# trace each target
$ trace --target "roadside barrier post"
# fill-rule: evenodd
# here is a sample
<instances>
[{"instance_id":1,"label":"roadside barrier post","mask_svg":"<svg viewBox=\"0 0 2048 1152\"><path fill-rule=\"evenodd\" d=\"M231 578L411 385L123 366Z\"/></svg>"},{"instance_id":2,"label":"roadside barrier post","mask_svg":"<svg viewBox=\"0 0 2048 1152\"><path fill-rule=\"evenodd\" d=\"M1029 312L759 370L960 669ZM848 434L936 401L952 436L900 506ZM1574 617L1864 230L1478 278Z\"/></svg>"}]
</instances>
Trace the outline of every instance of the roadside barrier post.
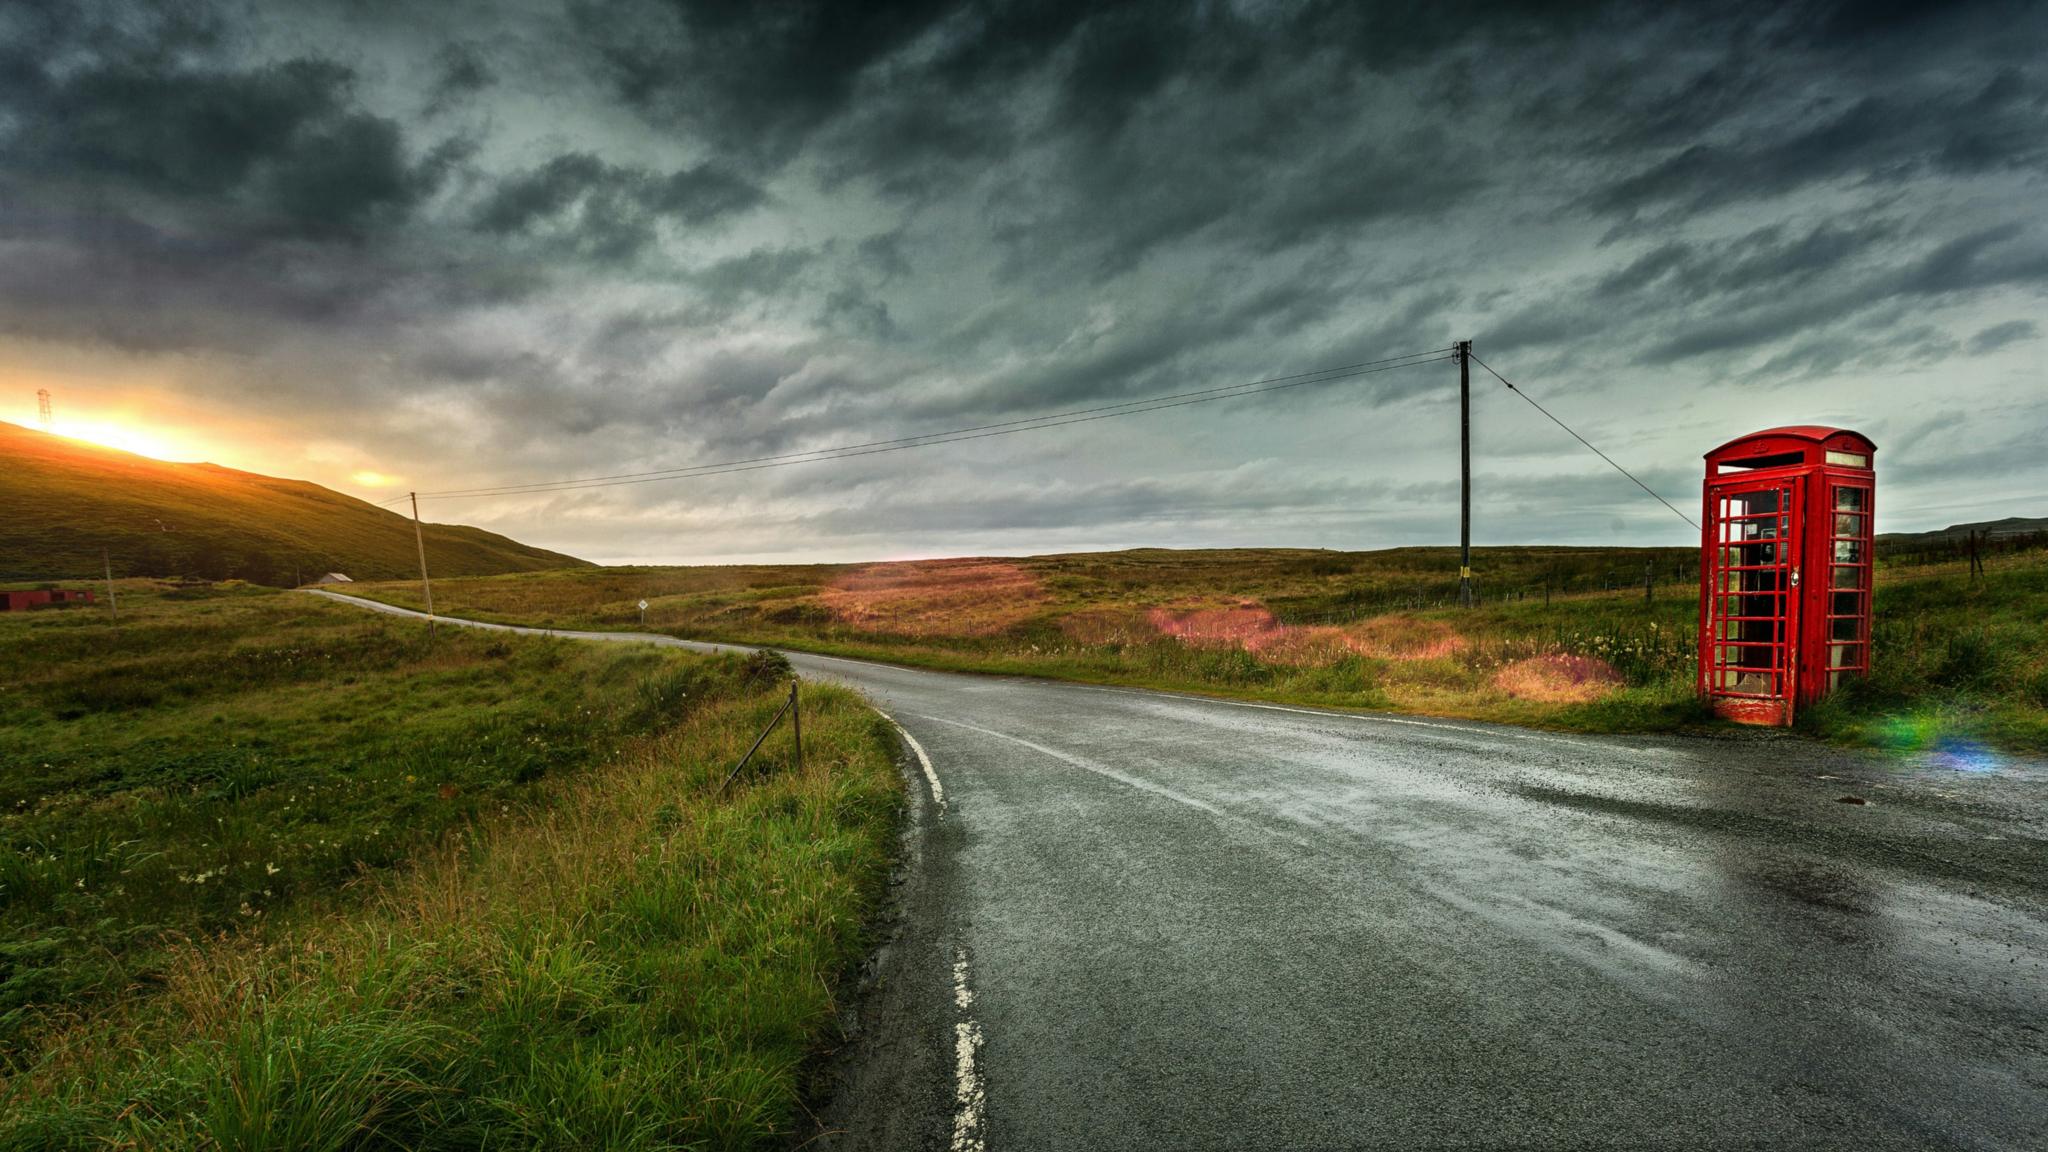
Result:
<instances>
[{"instance_id":1,"label":"roadside barrier post","mask_svg":"<svg viewBox=\"0 0 2048 1152\"><path fill-rule=\"evenodd\" d=\"M799 698L798 681L792 678L789 694L783 705L762 731L747 752L727 775L716 791L721 795L756 753L770 735L786 716L792 720L793 734L795 742L795 763L800 772L802 767L802 756L800 718L797 713Z\"/></svg>"},{"instance_id":2,"label":"roadside barrier post","mask_svg":"<svg viewBox=\"0 0 2048 1152\"><path fill-rule=\"evenodd\" d=\"M799 682L793 678L790 685L789 710L792 723L796 769L800 774L803 769L803 758L799 694Z\"/></svg>"}]
</instances>

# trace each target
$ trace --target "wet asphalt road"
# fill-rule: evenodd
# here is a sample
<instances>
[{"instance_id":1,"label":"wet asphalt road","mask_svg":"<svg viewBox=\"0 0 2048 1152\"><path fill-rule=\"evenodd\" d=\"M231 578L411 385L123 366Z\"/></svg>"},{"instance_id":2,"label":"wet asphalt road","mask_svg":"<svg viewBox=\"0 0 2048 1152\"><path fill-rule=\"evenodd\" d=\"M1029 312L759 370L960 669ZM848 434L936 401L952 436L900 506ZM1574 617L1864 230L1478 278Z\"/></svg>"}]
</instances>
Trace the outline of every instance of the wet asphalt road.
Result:
<instances>
[{"instance_id":1,"label":"wet asphalt road","mask_svg":"<svg viewBox=\"0 0 2048 1152\"><path fill-rule=\"evenodd\" d=\"M1902 760L1832 750L1803 741L1583 738L1466 723L1345 715L1015 679L957 676L793 654L801 671L861 688L928 752L944 805L913 760L918 803L895 937L878 962L838 1099L822 1112L834 1147L1140 1148L2048 1148L2048 766L1967 753Z\"/></svg>"}]
</instances>

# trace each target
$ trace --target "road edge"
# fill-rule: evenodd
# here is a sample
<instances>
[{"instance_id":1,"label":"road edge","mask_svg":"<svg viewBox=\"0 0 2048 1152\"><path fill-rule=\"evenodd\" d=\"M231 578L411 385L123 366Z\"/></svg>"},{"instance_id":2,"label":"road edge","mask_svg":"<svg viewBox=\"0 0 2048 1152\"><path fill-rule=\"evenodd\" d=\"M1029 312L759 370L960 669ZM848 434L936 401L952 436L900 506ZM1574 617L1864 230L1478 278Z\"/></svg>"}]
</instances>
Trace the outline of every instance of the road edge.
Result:
<instances>
[{"instance_id":1,"label":"road edge","mask_svg":"<svg viewBox=\"0 0 2048 1152\"><path fill-rule=\"evenodd\" d=\"M803 1110L809 1121L784 1144L789 1148L848 1150L935 1150L953 1147L956 1096L952 1055L955 1045L952 926L943 898L943 878L951 875L956 825L944 822L942 802L927 790L928 761L914 753L910 735L878 708L875 723L887 732L906 789L887 894L868 926L873 943L840 1002L836 1043L819 1054L805 1082Z\"/></svg>"}]
</instances>

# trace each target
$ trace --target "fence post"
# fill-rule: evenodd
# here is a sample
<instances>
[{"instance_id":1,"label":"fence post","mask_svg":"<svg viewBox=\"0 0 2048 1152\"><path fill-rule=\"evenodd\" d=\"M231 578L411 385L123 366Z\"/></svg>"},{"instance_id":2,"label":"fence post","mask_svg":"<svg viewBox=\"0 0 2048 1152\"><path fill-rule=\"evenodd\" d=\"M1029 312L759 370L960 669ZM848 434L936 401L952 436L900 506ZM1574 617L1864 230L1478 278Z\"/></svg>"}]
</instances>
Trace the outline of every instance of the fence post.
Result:
<instances>
[{"instance_id":1,"label":"fence post","mask_svg":"<svg viewBox=\"0 0 2048 1152\"><path fill-rule=\"evenodd\" d=\"M790 686L790 696L789 707L792 724L795 753L795 765L798 773L803 772L803 758L799 695L799 681L793 677Z\"/></svg>"},{"instance_id":2,"label":"fence post","mask_svg":"<svg viewBox=\"0 0 2048 1152\"><path fill-rule=\"evenodd\" d=\"M748 751L727 775L716 792L721 795L759 749L785 715L792 713L796 699L795 684L793 680L790 697L762 731Z\"/></svg>"}]
</instances>

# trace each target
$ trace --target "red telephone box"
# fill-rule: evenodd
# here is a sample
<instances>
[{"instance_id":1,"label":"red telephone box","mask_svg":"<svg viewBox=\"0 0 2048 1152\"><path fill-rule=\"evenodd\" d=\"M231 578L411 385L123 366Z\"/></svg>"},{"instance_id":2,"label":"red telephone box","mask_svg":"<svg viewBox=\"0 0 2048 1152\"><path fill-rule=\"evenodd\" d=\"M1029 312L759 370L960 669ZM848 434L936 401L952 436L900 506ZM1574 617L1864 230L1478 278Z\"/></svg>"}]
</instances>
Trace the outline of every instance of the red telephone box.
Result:
<instances>
[{"instance_id":1,"label":"red telephone box","mask_svg":"<svg viewBox=\"0 0 2048 1152\"><path fill-rule=\"evenodd\" d=\"M1820 699L1847 678L1868 672L1870 638L1874 443L1858 433L1826 426L1772 428L1736 439L1706 454L1701 582L1698 690L1718 714L1743 723L1790 725L1797 707Z\"/></svg>"}]
</instances>

